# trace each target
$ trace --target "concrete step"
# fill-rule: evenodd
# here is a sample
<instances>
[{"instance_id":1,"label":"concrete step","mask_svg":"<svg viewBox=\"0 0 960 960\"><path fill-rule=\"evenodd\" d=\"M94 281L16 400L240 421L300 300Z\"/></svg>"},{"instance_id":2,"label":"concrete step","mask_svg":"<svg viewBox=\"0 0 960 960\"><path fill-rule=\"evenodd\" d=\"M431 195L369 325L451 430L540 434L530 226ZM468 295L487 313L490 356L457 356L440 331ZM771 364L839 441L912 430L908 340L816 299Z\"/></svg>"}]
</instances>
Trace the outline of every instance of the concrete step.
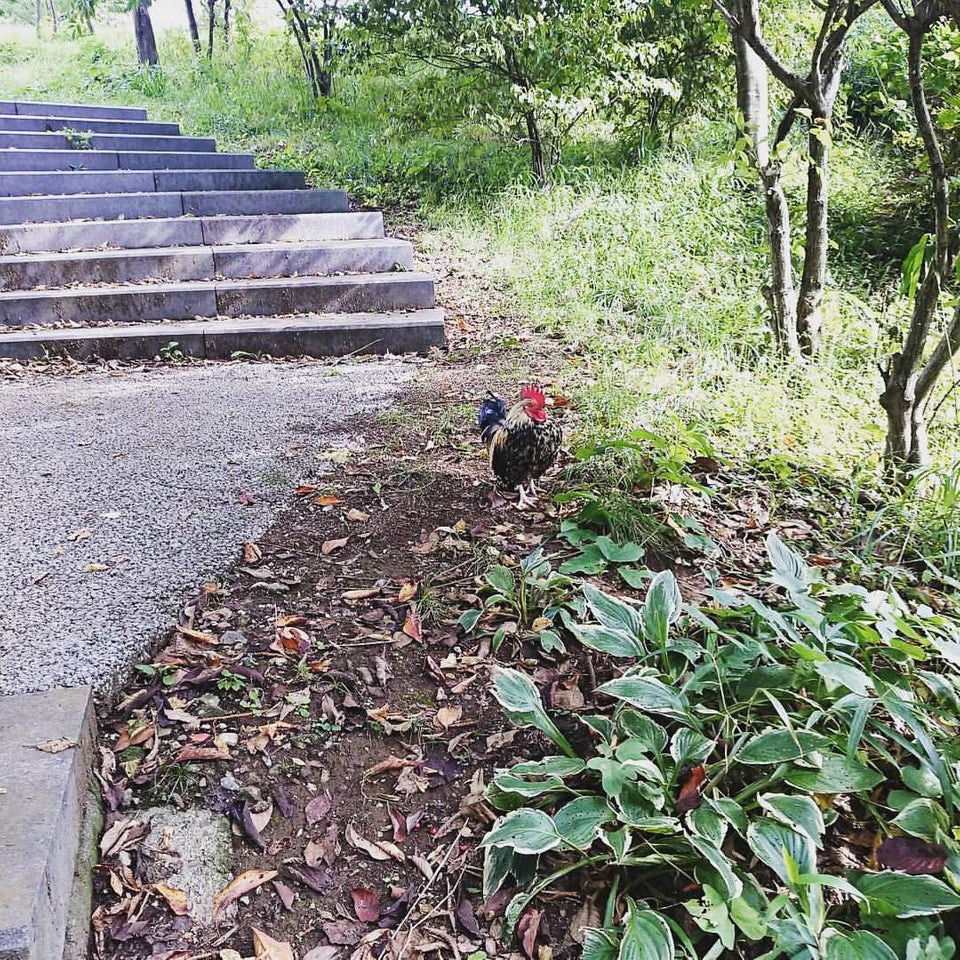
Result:
<instances>
[{"instance_id":1,"label":"concrete step","mask_svg":"<svg viewBox=\"0 0 960 960\"><path fill-rule=\"evenodd\" d=\"M288 170L211 170L195 169L179 171L141 171L119 170L108 171L0 172L0 197L42 195L46 197L94 193L124 193L201 191L302 189L306 186L305 175L300 171Z\"/></svg>"},{"instance_id":2,"label":"concrete step","mask_svg":"<svg viewBox=\"0 0 960 960\"><path fill-rule=\"evenodd\" d=\"M382 238L384 234L382 213L372 212L330 213L263 216L188 217L125 220L81 221L11 225L0 229L0 255L79 250L120 249L277 242L281 241L366 240Z\"/></svg>"},{"instance_id":3,"label":"concrete step","mask_svg":"<svg viewBox=\"0 0 960 960\"><path fill-rule=\"evenodd\" d=\"M163 348L173 345L185 356L221 360L230 359L238 352L255 355L324 357L363 354L425 352L444 343L443 311L437 308L411 311L389 311L378 313L312 314L284 317L243 317L234 319L98 327L17 331L0 335L0 357L24 360L54 355L87 360L138 359L156 357Z\"/></svg>"},{"instance_id":4,"label":"concrete step","mask_svg":"<svg viewBox=\"0 0 960 960\"><path fill-rule=\"evenodd\" d=\"M74 875L79 861L86 861L85 870L93 869L89 851L81 850L80 840L88 791L89 772L95 760L95 735L93 706L89 687L22 695L0 697L0 778L5 791L0 797L0 860L3 864L3 890L0 894L0 960L59 960L63 956L69 913L85 911L89 923L89 903L79 905L74 890ZM38 749L36 745L62 738L74 745L56 753Z\"/></svg>"},{"instance_id":5,"label":"concrete step","mask_svg":"<svg viewBox=\"0 0 960 960\"><path fill-rule=\"evenodd\" d=\"M106 134L149 135L155 136L180 135L180 127L177 123L136 120L116 120L70 117L34 116L18 116L0 112L0 131L9 132L21 131L34 132L69 130L80 132L93 132Z\"/></svg>"},{"instance_id":6,"label":"concrete step","mask_svg":"<svg viewBox=\"0 0 960 960\"><path fill-rule=\"evenodd\" d=\"M126 120L147 120L147 111L143 108L96 105L17 101L0 101L0 113L24 116L47 116L63 118L117 119Z\"/></svg>"},{"instance_id":7,"label":"concrete step","mask_svg":"<svg viewBox=\"0 0 960 960\"><path fill-rule=\"evenodd\" d=\"M0 293L0 323L16 327L34 324L81 323L128 323L149 320L167 320L207 317L269 316L311 312L372 312L431 308L435 305L433 282L428 275L411 272L270 279L168 282L126 286L81 287L65 290L31 290Z\"/></svg>"},{"instance_id":8,"label":"concrete step","mask_svg":"<svg viewBox=\"0 0 960 960\"><path fill-rule=\"evenodd\" d=\"M232 154L211 152L157 151L138 152L64 149L38 150L6 149L0 151L0 171L17 171L30 172L53 171L150 170L154 171L170 169L209 170L215 169L254 170L254 160L251 154Z\"/></svg>"},{"instance_id":9,"label":"concrete step","mask_svg":"<svg viewBox=\"0 0 960 960\"><path fill-rule=\"evenodd\" d=\"M134 283L149 280L168 281L286 277L389 272L396 269L409 270L413 262L412 244L399 239L287 242L265 244L239 244L224 246L180 246L125 250L101 250L82 252L0 256L0 291L67 288L73 284Z\"/></svg>"},{"instance_id":10,"label":"concrete step","mask_svg":"<svg viewBox=\"0 0 960 960\"><path fill-rule=\"evenodd\" d=\"M107 150L145 152L156 151L168 152L177 151L198 153L216 151L216 141L212 138L180 136L113 134L90 134L78 139L73 135L57 132L5 132L0 117L0 149L45 150Z\"/></svg>"},{"instance_id":11,"label":"concrete step","mask_svg":"<svg viewBox=\"0 0 960 960\"><path fill-rule=\"evenodd\" d=\"M346 194L343 190L317 190L297 188L288 190L283 189L211 190L204 192L138 192L134 191L115 194L83 194L50 196L0 197L0 225L14 225L86 220L105 222L118 219L167 218L185 215L201 217L275 215L346 212L349 206ZM7 231L0 231L1 240ZM93 176L88 173L75 176Z\"/></svg>"}]
</instances>

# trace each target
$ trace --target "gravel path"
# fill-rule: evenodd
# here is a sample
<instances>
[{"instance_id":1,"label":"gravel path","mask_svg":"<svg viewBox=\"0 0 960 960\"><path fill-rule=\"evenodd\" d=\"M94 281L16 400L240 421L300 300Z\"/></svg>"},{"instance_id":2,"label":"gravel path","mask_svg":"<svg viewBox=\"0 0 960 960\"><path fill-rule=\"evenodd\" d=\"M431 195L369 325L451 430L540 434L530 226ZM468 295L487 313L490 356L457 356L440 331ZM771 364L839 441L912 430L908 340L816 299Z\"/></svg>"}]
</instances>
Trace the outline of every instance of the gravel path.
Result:
<instances>
[{"instance_id":1,"label":"gravel path","mask_svg":"<svg viewBox=\"0 0 960 960\"><path fill-rule=\"evenodd\" d=\"M386 407L399 386L413 376L416 368L395 362L349 366L293 365L244 365L135 372L117 377L85 376L68 380L34 379L0 388L0 695L90 682L105 695L175 614L183 595L235 558L242 542L264 531L297 484L321 471L324 451L358 442L337 426L349 416ZM246 507L238 501L242 492L256 500Z\"/></svg>"}]
</instances>

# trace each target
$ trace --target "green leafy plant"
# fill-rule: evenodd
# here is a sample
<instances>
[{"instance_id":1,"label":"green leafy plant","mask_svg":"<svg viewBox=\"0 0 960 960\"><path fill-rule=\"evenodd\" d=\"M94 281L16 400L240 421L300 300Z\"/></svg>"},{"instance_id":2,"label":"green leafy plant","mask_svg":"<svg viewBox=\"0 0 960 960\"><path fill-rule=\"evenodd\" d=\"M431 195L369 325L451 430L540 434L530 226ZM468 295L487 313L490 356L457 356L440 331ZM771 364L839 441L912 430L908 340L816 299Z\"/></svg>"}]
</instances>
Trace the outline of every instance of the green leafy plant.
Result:
<instances>
[{"instance_id":1,"label":"green leafy plant","mask_svg":"<svg viewBox=\"0 0 960 960\"><path fill-rule=\"evenodd\" d=\"M560 752L497 771L486 796L501 815L485 838L484 893L490 896L510 878L520 889L507 908L507 923L515 923L536 894L580 869L607 870L612 888L606 923L587 935L583 956L719 956L723 953L818 958L906 958L953 949L939 918L960 905L953 878L960 865L960 844L955 833L958 794L952 731L960 708L958 623L921 606L911 609L898 594L827 582L773 534L767 540L770 588L782 601L711 589L709 604L685 605L670 571L654 576L642 604L582 584L583 617L567 625L582 645L627 665L595 689L598 709L579 715L592 746L577 749L552 721L533 682L518 670L502 669L495 676L495 695L512 721L541 731ZM827 855L854 828L875 833L881 870L861 853L854 869ZM653 952L633 954L637 936ZM680 924L682 908L698 934Z\"/></svg>"}]
</instances>

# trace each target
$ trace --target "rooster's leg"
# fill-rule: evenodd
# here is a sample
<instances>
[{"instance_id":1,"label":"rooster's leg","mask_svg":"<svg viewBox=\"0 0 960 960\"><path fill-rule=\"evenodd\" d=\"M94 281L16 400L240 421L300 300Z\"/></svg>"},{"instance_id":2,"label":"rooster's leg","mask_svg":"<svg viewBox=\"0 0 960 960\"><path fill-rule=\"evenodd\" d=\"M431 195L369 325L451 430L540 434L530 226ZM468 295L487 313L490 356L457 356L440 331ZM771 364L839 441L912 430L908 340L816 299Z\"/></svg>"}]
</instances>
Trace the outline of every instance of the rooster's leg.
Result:
<instances>
[{"instance_id":1,"label":"rooster's leg","mask_svg":"<svg viewBox=\"0 0 960 960\"><path fill-rule=\"evenodd\" d=\"M524 485L521 483L518 487L519 500L518 498L517 509L521 510L533 507L536 505L535 500L530 498L528 495Z\"/></svg>"}]
</instances>

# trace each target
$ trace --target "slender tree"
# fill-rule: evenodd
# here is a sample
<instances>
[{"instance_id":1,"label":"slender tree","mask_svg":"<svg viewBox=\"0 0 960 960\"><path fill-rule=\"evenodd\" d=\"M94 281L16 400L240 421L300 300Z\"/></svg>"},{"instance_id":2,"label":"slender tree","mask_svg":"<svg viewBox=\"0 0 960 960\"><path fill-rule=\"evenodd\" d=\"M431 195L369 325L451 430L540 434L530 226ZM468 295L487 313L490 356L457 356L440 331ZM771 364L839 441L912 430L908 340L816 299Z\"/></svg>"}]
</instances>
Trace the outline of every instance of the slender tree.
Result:
<instances>
[{"instance_id":1,"label":"slender tree","mask_svg":"<svg viewBox=\"0 0 960 960\"><path fill-rule=\"evenodd\" d=\"M185 6L189 31L193 45L197 54L201 53L201 43L196 15L193 4L193 0L185 0Z\"/></svg>"},{"instance_id":2,"label":"slender tree","mask_svg":"<svg viewBox=\"0 0 960 960\"><path fill-rule=\"evenodd\" d=\"M924 85L923 62L924 38L946 16L960 16L960 5L953 0L909 0L909 8L898 0L882 0L885 10L908 38L908 79L912 107L928 164L934 216L934 236L925 238L912 250L905 273L913 272L915 295L911 319L899 351L895 352L881 370L885 387L880 399L887 416L886 464L891 477L903 480L911 469L925 465L929 461L927 409L937 380L960 349L960 306L955 306L937 342L930 348L942 303L943 288L957 269L957 251L951 219L950 177ZM919 279L928 254L926 273Z\"/></svg>"},{"instance_id":3,"label":"slender tree","mask_svg":"<svg viewBox=\"0 0 960 960\"><path fill-rule=\"evenodd\" d=\"M744 131L750 139L752 146L751 162L760 170L769 164L769 140L770 128L768 74L766 65L740 33L734 30L732 34L736 72L737 96L737 108L744 125ZM737 0L731 7L738 20L742 19L741 7L746 0Z\"/></svg>"},{"instance_id":4,"label":"slender tree","mask_svg":"<svg viewBox=\"0 0 960 960\"><path fill-rule=\"evenodd\" d=\"M787 90L791 97L770 145L768 162L759 168L765 195L771 254L771 285L765 292L770 305L772 329L779 353L813 355L818 345L829 244L828 223L828 166L831 137L831 120L845 62L845 44L851 28L879 0L810 0L821 18L805 74L794 72L764 40L758 0L712 0L736 36L748 45L771 73ZM790 212L783 184L784 153L787 140L799 116L807 117L807 177L805 251L799 288L793 278Z\"/></svg>"},{"instance_id":5,"label":"slender tree","mask_svg":"<svg viewBox=\"0 0 960 960\"><path fill-rule=\"evenodd\" d=\"M138 0L133 7L134 29L139 62L154 66L159 65L159 56L149 8L150 0Z\"/></svg>"}]
</instances>

